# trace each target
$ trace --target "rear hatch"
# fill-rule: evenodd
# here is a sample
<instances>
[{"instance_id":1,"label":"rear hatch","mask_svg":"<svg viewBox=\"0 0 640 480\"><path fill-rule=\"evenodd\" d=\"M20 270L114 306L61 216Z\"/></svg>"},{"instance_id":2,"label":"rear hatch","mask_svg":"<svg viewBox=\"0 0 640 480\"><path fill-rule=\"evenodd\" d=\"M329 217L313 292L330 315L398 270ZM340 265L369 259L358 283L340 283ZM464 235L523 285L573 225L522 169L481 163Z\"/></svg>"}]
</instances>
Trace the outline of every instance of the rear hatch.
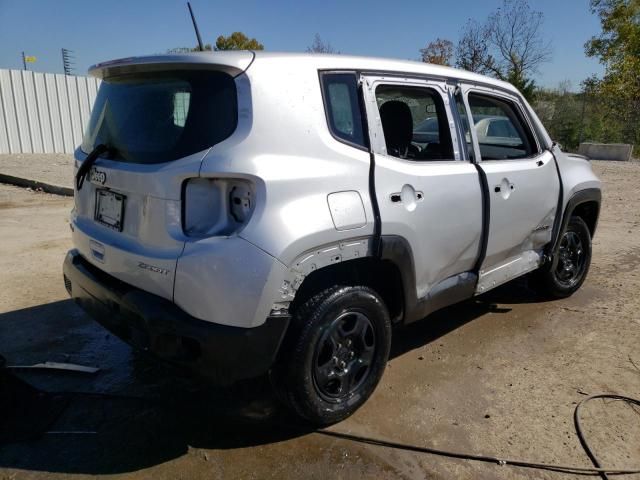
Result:
<instances>
[{"instance_id":1,"label":"rear hatch","mask_svg":"<svg viewBox=\"0 0 640 480\"><path fill-rule=\"evenodd\" d=\"M83 257L102 270L127 283L172 300L176 265L186 239L182 227L182 185L187 178L198 177L202 160L209 149L232 135L237 126L237 98L234 79L250 62L252 53L244 52L220 62L218 54L190 55L134 59L99 65L90 73L103 78L81 147L76 152L76 171L95 148L109 149L97 158L87 173L81 189L77 190L73 216L74 242Z\"/></svg>"}]
</instances>

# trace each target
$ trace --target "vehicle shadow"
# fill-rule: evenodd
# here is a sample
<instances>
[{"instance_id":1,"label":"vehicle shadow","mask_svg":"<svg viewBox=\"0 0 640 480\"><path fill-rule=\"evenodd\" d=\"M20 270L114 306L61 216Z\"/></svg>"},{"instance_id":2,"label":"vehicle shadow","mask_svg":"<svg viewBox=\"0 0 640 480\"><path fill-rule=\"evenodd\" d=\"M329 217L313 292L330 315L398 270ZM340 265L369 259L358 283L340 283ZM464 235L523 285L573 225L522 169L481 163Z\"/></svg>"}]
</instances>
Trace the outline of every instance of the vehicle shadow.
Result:
<instances>
[{"instance_id":1,"label":"vehicle shadow","mask_svg":"<svg viewBox=\"0 0 640 480\"><path fill-rule=\"evenodd\" d=\"M8 360L35 359L45 354L56 359L66 351L73 351L70 360L85 364L91 358L103 369L94 378L63 373L20 373L19 377L40 388L31 393L41 398L31 409L29 401L16 400L23 407L16 409L4 408L0 409L0 429L16 428L0 439L0 468L66 473L111 474L138 471L185 455L190 447L223 450L267 445L293 439L311 432L311 428L297 421L279 405L265 377L224 389L212 389L182 371L159 363L145 355L135 353L91 321L70 300L0 314L0 351ZM436 340L451 331L490 312L510 312L510 308L497 305L538 301L518 286L505 286L487 295L438 311L425 320L394 332L392 358ZM3 381L14 372L0 369L0 392L5 399L25 392L12 391L17 382ZM40 431L25 432L20 425L39 425ZM30 331L31 341L10 334ZM49 392L81 391L90 393L42 394L43 389ZM49 338L55 331L60 342L53 342Z\"/></svg>"}]
</instances>

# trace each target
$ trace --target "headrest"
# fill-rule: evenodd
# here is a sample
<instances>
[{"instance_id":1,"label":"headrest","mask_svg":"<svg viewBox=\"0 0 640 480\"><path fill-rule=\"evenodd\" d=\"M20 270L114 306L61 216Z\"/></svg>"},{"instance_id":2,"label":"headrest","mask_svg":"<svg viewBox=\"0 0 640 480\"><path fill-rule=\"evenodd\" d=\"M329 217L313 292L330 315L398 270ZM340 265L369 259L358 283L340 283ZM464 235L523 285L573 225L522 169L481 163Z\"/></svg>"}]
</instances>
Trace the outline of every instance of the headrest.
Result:
<instances>
[{"instance_id":1,"label":"headrest","mask_svg":"<svg viewBox=\"0 0 640 480\"><path fill-rule=\"evenodd\" d=\"M384 103L380 108L380 112L381 120L386 142L388 153L393 154L403 154L410 144L413 137L413 119L411 111L408 105L401 101L395 100L391 100Z\"/></svg>"}]
</instances>

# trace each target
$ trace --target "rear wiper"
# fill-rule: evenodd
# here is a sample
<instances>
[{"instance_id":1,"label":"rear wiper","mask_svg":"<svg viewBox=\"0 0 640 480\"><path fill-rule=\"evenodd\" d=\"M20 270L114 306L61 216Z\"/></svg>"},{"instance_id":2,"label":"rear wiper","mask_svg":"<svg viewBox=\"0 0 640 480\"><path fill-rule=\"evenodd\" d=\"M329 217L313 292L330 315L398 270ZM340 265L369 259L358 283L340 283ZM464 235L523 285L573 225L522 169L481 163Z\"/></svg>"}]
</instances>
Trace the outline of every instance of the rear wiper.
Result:
<instances>
[{"instance_id":1,"label":"rear wiper","mask_svg":"<svg viewBox=\"0 0 640 480\"><path fill-rule=\"evenodd\" d=\"M110 150L110 148L103 144L98 144L87 156L78 170L75 177L77 190L80 191L83 185L85 178L91 167L93 165L100 155Z\"/></svg>"}]
</instances>

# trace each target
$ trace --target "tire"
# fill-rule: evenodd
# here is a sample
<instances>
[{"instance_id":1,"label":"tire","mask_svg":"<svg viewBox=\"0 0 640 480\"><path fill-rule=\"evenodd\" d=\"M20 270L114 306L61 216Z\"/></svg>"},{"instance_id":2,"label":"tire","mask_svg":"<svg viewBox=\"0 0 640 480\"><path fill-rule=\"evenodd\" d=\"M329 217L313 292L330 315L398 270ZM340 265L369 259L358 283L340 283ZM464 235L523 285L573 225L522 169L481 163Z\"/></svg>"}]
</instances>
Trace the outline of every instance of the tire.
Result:
<instances>
[{"instance_id":1,"label":"tire","mask_svg":"<svg viewBox=\"0 0 640 480\"><path fill-rule=\"evenodd\" d=\"M296 415L316 426L326 426L343 420L356 411L372 394L382 375L388 359L391 340L391 324L387 308L377 293L368 287L358 286L344 286L326 289L306 301L294 314L279 359L272 373L273 382L279 396Z\"/></svg>"},{"instance_id":2,"label":"tire","mask_svg":"<svg viewBox=\"0 0 640 480\"><path fill-rule=\"evenodd\" d=\"M569 222L565 230L561 234L557 249L553 257L553 261L537 270L532 277L532 287L544 296L557 299L569 297L579 289L585 280L589 270L592 252L591 235L585 222L579 217L570 217Z\"/></svg>"}]
</instances>

